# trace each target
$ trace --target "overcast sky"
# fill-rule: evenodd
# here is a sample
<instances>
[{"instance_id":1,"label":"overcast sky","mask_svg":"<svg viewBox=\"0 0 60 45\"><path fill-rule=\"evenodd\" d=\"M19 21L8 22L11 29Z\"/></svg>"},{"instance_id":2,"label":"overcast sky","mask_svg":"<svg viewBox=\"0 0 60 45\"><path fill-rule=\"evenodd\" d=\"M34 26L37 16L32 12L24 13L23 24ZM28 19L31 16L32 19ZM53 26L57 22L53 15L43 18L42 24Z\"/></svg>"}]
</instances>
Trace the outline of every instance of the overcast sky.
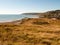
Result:
<instances>
[{"instance_id":1,"label":"overcast sky","mask_svg":"<svg viewBox=\"0 0 60 45\"><path fill-rule=\"evenodd\" d=\"M18 14L26 12L43 12L47 11L60 9L60 0L0 0L0 14Z\"/></svg>"}]
</instances>

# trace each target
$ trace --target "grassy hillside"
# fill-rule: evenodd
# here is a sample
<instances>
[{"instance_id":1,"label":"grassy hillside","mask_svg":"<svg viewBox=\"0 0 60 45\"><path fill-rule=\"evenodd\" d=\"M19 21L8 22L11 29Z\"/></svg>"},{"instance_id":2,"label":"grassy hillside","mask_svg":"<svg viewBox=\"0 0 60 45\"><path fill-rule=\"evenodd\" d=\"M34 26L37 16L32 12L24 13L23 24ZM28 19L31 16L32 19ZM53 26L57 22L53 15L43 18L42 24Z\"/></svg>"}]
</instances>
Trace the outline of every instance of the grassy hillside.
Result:
<instances>
[{"instance_id":1,"label":"grassy hillside","mask_svg":"<svg viewBox=\"0 0 60 45\"><path fill-rule=\"evenodd\" d=\"M54 18L50 19L46 18L27 18L29 19L24 19L20 21L13 22L0 24L0 45L60 45L60 20Z\"/></svg>"}]
</instances>

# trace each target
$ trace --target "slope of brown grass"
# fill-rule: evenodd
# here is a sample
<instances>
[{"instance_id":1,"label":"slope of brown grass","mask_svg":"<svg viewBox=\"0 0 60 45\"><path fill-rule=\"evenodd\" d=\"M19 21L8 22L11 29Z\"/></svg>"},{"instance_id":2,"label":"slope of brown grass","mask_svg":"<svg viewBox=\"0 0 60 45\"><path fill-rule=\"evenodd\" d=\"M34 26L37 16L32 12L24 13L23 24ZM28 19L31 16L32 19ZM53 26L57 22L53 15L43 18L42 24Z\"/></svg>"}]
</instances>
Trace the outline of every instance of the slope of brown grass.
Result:
<instances>
[{"instance_id":1,"label":"slope of brown grass","mask_svg":"<svg viewBox=\"0 0 60 45\"><path fill-rule=\"evenodd\" d=\"M23 20L19 23L17 22L13 24L14 23L0 24L0 45L60 45L60 20L55 19L41 18L32 18L30 19L31 18ZM16 24L17 23L19 24Z\"/></svg>"}]
</instances>

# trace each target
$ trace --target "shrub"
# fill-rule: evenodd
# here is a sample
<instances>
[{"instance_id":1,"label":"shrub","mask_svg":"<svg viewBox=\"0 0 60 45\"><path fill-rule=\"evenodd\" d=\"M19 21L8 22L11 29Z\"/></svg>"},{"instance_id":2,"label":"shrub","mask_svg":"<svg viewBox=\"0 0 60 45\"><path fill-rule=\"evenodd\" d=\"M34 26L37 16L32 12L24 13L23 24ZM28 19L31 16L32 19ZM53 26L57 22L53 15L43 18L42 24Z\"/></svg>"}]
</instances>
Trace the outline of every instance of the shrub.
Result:
<instances>
[{"instance_id":1,"label":"shrub","mask_svg":"<svg viewBox=\"0 0 60 45\"><path fill-rule=\"evenodd\" d=\"M33 22L33 24L41 25L48 24L50 23L46 22Z\"/></svg>"},{"instance_id":2,"label":"shrub","mask_svg":"<svg viewBox=\"0 0 60 45\"><path fill-rule=\"evenodd\" d=\"M42 43L47 45L51 45L51 43L47 41L43 41Z\"/></svg>"},{"instance_id":3,"label":"shrub","mask_svg":"<svg viewBox=\"0 0 60 45\"><path fill-rule=\"evenodd\" d=\"M5 30L7 32L11 32L13 30L10 28L6 27Z\"/></svg>"}]
</instances>

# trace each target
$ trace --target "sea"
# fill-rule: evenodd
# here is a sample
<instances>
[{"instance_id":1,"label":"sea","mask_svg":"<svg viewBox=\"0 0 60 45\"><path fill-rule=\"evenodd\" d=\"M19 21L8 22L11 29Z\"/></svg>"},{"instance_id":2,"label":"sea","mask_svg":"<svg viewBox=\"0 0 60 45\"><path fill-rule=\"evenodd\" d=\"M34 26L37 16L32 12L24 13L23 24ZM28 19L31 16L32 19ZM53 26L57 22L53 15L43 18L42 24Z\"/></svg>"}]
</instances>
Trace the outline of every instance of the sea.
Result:
<instances>
[{"instance_id":1,"label":"sea","mask_svg":"<svg viewBox=\"0 0 60 45\"><path fill-rule=\"evenodd\" d=\"M13 21L20 20L24 18L38 18L38 16L36 15L27 15L15 14L0 14L0 22L9 22Z\"/></svg>"}]
</instances>

